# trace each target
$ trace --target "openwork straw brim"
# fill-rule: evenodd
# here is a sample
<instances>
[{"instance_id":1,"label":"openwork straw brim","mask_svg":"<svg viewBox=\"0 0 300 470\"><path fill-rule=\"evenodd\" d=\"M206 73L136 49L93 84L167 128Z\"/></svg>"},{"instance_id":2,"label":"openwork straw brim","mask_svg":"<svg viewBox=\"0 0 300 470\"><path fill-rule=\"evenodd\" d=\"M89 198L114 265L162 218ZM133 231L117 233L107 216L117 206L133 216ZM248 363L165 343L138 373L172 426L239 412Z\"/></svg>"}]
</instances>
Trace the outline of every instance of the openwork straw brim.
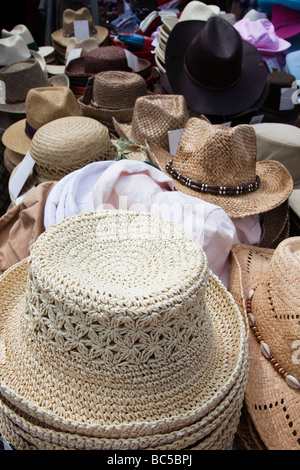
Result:
<instances>
[{"instance_id":1,"label":"openwork straw brim","mask_svg":"<svg viewBox=\"0 0 300 470\"><path fill-rule=\"evenodd\" d=\"M172 432L193 424L212 413L225 398L239 378L245 374L247 350L244 323L236 304L221 282L209 272L203 250L194 240L167 222L147 214L122 211L105 211L74 216L48 228L32 248L30 257L6 272L1 279L1 317L0 339L3 346L1 350L1 394L10 403L29 415L46 424L67 432L105 438L125 438ZM150 234L149 228L158 230L159 238Z\"/></svg>"},{"instance_id":2,"label":"openwork straw brim","mask_svg":"<svg viewBox=\"0 0 300 470\"><path fill-rule=\"evenodd\" d=\"M300 402L299 391L291 389L281 375L276 371L271 363L263 356L258 343L252 331L248 331L249 357L250 361L248 381L245 396L245 402L249 415L258 434L265 446L270 450L300 450L299 440L300 424ZM230 290L240 308L243 313L246 323L246 301L249 291L257 284L266 278L271 259L274 252L272 249L251 247L244 245L234 246L232 252L230 286ZM261 309L263 313L265 308L262 302ZM282 311L282 318L286 316ZM267 293L265 293L265 301L267 298ZM293 275L297 275L293 270Z\"/></svg>"},{"instance_id":3,"label":"openwork straw brim","mask_svg":"<svg viewBox=\"0 0 300 470\"><path fill-rule=\"evenodd\" d=\"M260 184L258 189L250 193L235 196L223 195L206 194L202 192L193 190L174 179L174 184L176 189L192 196L198 197L210 203L214 204L223 208L230 218L240 218L256 214L264 213L277 207L288 199L293 189L293 180L288 170L280 162L268 160L270 161L256 163L256 173L260 178ZM154 143L149 141L150 159L160 170L167 174L166 166L174 157L170 153L159 147ZM187 163L186 167L185 176L189 176L189 166ZM226 186L226 180L223 185Z\"/></svg>"}]
</instances>

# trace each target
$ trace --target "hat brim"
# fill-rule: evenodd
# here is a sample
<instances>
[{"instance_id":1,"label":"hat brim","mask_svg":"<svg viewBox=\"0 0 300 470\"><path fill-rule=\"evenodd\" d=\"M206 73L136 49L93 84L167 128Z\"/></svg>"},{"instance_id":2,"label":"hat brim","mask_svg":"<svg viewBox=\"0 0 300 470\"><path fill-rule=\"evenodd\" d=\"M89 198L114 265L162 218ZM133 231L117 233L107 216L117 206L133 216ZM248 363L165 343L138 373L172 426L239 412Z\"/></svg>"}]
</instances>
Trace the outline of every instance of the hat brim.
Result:
<instances>
[{"instance_id":1,"label":"hat brim","mask_svg":"<svg viewBox=\"0 0 300 470\"><path fill-rule=\"evenodd\" d=\"M24 102L18 103L14 103L0 104L0 112L6 112L20 114L26 114L26 110L25 101ZM58 74L60 75L56 75L49 78L48 81L49 86L58 87L70 87L70 82L68 76L64 74Z\"/></svg>"},{"instance_id":2,"label":"hat brim","mask_svg":"<svg viewBox=\"0 0 300 470\"><path fill-rule=\"evenodd\" d=\"M269 160L256 163L256 172L260 179L260 184L257 190L252 192L236 196L221 195L217 195L200 192L191 189L187 186L174 179L174 184L176 189L189 195L197 197L224 209L227 214L230 218L242 218L251 215L263 213L274 209L288 199L293 189L293 180L288 170L280 162ZM162 149L152 142L148 142L150 153L150 159L160 170L169 175L166 169L167 163L174 159L176 163L176 157L168 152Z\"/></svg>"},{"instance_id":3,"label":"hat brim","mask_svg":"<svg viewBox=\"0 0 300 470\"><path fill-rule=\"evenodd\" d=\"M262 58L257 49L249 43L242 41L243 48L242 71L241 76L237 83L229 88L220 90L212 89L199 85L189 77L185 70L184 63L185 52L193 39L205 26L206 22L191 20L180 22L175 25L169 36L165 56L166 71L171 88L175 94L184 94L188 108L195 112L202 113L206 115L235 115L245 112L255 104L263 93L266 85L268 73Z\"/></svg>"},{"instance_id":4,"label":"hat brim","mask_svg":"<svg viewBox=\"0 0 300 470\"><path fill-rule=\"evenodd\" d=\"M65 36L62 28L58 30L53 32L52 31L51 38L54 42L54 43L58 43L61 47L66 48L68 45L70 37ZM109 32L107 28L103 27L104 26L95 25L94 28L96 29L96 33L91 35L90 37L96 38L98 42L99 46L100 46L107 40L109 36Z\"/></svg>"},{"instance_id":5,"label":"hat brim","mask_svg":"<svg viewBox=\"0 0 300 470\"><path fill-rule=\"evenodd\" d=\"M92 376L77 372L69 367L66 374L66 362L63 351L59 354L59 360L44 354L36 347L29 336L24 337L22 331L22 319L25 303L28 265L29 259L27 258L5 272L0 281L0 348L1 371L0 391L3 397L23 412L36 417L45 424L69 433L76 433L80 430L86 436L123 438L177 430L213 415L215 409L227 396L242 375L246 379L248 363L247 345L244 323L240 312L232 297L216 276L210 274L206 291L206 300L209 313L203 323L204 331L212 331L211 340L204 344L205 350L201 352L202 362L195 357L191 358L196 364L189 373L181 373L173 379L174 388L170 387L170 381L166 378L144 390L133 383L114 386ZM97 393L88 394L88 408L82 405L88 389L94 389L97 385ZM145 417L145 399L148 411ZM165 407L160 405L166 400ZM113 409L119 412L113 413Z\"/></svg>"},{"instance_id":6,"label":"hat brim","mask_svg":"<svg viewBox=\"0 0 300 470\"><path fill-rule=\"evenodd\" d=\"M26 118L21 120L20 120L13 124L7 128L2 136L2 142L4 146L17 153L25 155L29 150L31 143L31 139L25 134Z\"/></svg>"},{"instance_id":7,"label":"hat brim","mask_svg":"<svg viewBox=\"0 0 300 470\"><path fill-rule=\"evenodd\" d=\"M299 449L298 436L300 424L300 403L297 397L298 392L290 388L268 360L262 354L258 343L253 333L249 330L248 334L249 356L249 374L245 397L245 402L248 412L261 439L269 450L286 450ZM274 250L244 245L237 245L232 248L230 283L230 291L238 304L246 322L246 302L249 291L257 284L266 278L269 266ZM292 430L290 424L292 422ZM295 435L294 431L298 431Z\"/></svg>"}]
</instances>

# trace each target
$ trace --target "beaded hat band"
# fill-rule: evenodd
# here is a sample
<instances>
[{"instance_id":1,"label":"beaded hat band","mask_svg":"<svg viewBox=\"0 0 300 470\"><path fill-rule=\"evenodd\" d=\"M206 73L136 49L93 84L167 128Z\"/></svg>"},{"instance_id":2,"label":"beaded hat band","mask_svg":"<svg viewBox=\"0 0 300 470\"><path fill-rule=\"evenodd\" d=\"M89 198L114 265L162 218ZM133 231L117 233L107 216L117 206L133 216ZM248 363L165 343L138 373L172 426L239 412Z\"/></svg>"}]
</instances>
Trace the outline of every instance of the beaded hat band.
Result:
<instances>
[{"instance_id":1,"label":"beaded hat band","mask_svg":"<svg viewBox=\"0 0 300 470\"><path fill-rule=\"evenodd\" d=\"M175 179L189 187L194 190L213 194L228 195L237 195L244 194L248 192L252 192L259 188L260 178L257 174L254 182L248 183L244 183L237 186L221 186L206 184L192 179L188 177L183 175L173 167L173 160L166 164L166 169L171 176Z\"/></svg>"}]
</instances>

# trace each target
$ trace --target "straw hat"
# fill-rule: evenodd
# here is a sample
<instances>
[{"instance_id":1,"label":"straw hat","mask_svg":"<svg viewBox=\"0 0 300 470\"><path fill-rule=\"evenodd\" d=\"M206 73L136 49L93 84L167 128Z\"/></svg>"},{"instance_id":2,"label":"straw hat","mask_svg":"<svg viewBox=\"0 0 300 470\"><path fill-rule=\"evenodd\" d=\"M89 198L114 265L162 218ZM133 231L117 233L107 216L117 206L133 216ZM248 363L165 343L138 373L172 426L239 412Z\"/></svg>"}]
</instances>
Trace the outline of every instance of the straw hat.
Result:
<instances>
[{"instance_id":1,"label":"straw hat","mask_svg":"<svg viewBox=\"0 0 300 470\"><path fill-rule=\"evenodd\" d=\"M260 247L270 248L275 249L281 241L289 237L290 231L289 203L289 199L285 201L277 207L269 211L265 212L261 215L261 224L263 231L263 235L261 240L259 244Z\"/></svg>"},{"instance_id":2,"label":"straw hat","mask_svg":"<svg viewBox=\"0 0 300 470\"><path fill-rule=\"evenodd\" d=\"M187 122L189 117L184 97L181 95L166 95L155 94L141 97L136 100L133 112L132 122L128 124L118 122L113 118L114 127L118 135L128 140L134 140L139 144L144 145L149 141L154 142L165 150L169 150L168 131L183 128Z\"/></svg>"},{"instance_id":3,"label":"straw hat","mask_svg":"<svg viewBox=\"0 0 300 470\"><path fill-rule=\"evenodd\" d=\"M300 310L299 291L300 237L292 237L281 242L275 250L270 250L242 245L233 248L230 284L230 289L246 319L248 317L250 331L248 339L250 363L249 378L246 390L245 401L249 414L258 433L265 446L271 450L299 450L300 408L300 370L298 357L300 332L299 319Z\"/></svg>"},{"instance_id":4,"label":"straw hat","mask_svg":"<svg viewBox=\"0 0 300 470\"><path fill-rule=\"evenodd\" d=\"M29 151L32 139L36 131L48 122L67 116L79 116L80 114L78 103L72 91L66 87L40 87L30 89L27 94L25 102L26 114L26 118L18 121L14 124L7 128L2 137L2 141L5 147L18 154L24 155Z\"/></svg>"},{"instance_id":5,"label":"straw hat","mask_svg":"<svg viewBox=\"0 0 300 470\"><path fill-rule=\"evenodd\" d=\"M105 71L95 75L93 82L91 97L88 93L78 99L79 108L82 115L94 118L106 125L112 132L114 128L112 121L113 116L118 121L127 123L132 121L133 111L136 99L141 96L147 95L148 92L145 80L141 76L134 72L118 71Z\"/></svg>"},{"instance_id":6,"label":"straw hat","mask_svg":"<svg viewBox=\"0 0 300 470\"><path fill-rule=\"evenodd\" d=\"M37 59L29 59L28 60L18 62L0 69L0 80L4 82L6 94L6 104L0 104L0 112L21 113L26 113L25 101L28 91L33 88L55 86L69 86L69 81L67 75L58 75L48 79L41 68Z\"/></svg>"},{"instance_id":7,"label":"straw hat","mask_svg":"<svg viewBox=\"0 0 300 470\"><path fill-rule=\"evenodd\" d=\"M37 444L44 446L56 442L60 446L67 437L69 447L96 445L106 448L152 448L160 444L160 448L219 447L218 439L228 446L235 433L246 382L248 363L246 335L242 316L232 297L217 278L209 271L204 250L191 237L169 222L153 215L128 211L97 211L71 217L49 227L32 247L30 257L11 268L1 277L0 327L1 349L1 411L15 423L19 416L24 425L35 427L35 433L44 431L45 440Z\"/></svg>"},{"instance_id":8,"label":"straw hat","mask_svg":"<svg viewBox=\"0 0 300 470\"><path fill-rule=\"evenodd\" d=\"M293 188L292 178L288 170L278 161L256 162L256 139L253 127L245 124L238 125L232 128L221 125L213 125L206 119L190 118L183 131L175 156L149 141L150 158L157 167L174 178L175 188L190 195L198 197L223 208L232 219L265 212L277 207L287 199L291 193Z\"/></svg>"},{"instance_id":9,"label":"straw hat","mask_svg":"<svg viewBox=\"0 0 300 470\"><path fill-rule=\"evenodd\" d=\"M0 63L1 67L6 66L22 61L29 59L31 55L26 43L23 38L17 35L9 37L0 39Z\"/></svg>"},{"instance_id":10,"label":"straw hat","mask_svg":"<svg viewBox=\"0 0 300 470\"><path fill-rule=\"evenodd\" d=\"M34 169L34 173L39 180L58 180L67 174L88 164L95 161L112 160L115 154L115 150L111 142L107 127L94 119L82 116L66 116L47 123L37 130L32 139L29 152L35 162Z\"/></svg>"},{"instance_id":11,"label":"straw hat","mask_svg":"<svg viewBox=\"0 0 300 470\"><path fill-rule=\"evenodd\" d=\"M94 37L97 39L99 47L100 46L107 41L109 32L107 28L94 24L93 18L90 11L87 7L83 7L75 11L75 10L68 8L63 11L62 20L62 28L52 32L51 36L52 44L55 49L59 47L62 49L66 49L68 45L69 39L74 36L74 21L88 21L89 27L90 37Z\"/></svg>"},{"instance_id":12,"label":"straw hat","mask_svg":"<svg viewBox=\"0 0 300 470\"><path fill-rule=\"evenodd\" d=\"M260 54L254 46L242 40L235 27L219 15L214 15L206 21L193 20L178 22L171 31L168 39L165 56L167 78L173 93L185 95L188 108L195 112L207 115L226 116L245 114L257 103L268 85L268 73Z\"/></svg>"}]
</instances>

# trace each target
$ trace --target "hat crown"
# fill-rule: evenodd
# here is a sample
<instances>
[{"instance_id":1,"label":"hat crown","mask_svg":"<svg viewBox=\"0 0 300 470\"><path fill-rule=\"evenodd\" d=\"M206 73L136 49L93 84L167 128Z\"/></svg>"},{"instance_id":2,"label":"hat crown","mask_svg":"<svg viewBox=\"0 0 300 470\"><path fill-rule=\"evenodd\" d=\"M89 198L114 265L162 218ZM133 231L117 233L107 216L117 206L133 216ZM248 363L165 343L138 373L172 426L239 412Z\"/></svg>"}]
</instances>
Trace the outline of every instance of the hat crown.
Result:
<instances>
[{"instance_id":1,"label":"hat crown","mask_svg":"<svg viewBox=\"0 0 300 470\"><path fill-rule=\"evenodd\" d=\"M28 29L26 25L22 24L17 24L11 31L5 30L7 29L2 29L2 36L3 38L8 37L15 35L19 35L23 38L26 43L26 44L30 44L34 42L34 39L31 33Z\"/></svg>"},{"instance_id":2,"label":"hat crown","mask_svg":"<svg viewBox=\"0 0 300 470\"><path fill-rule=\"evenodd\" d=\"M168 148L168 131L183 128L187 122L189 116L185 100L182 95L166 95L152 94L154 95L144 96L137 99L134 108L132 122L132 137L141 144L146 144L147 140L159 143L164 148Z\"/></svg>"},{"instance_id":3,"label":"hat crown","mask_svg":"<svg viewBox=\"0 0 300 470\"><path fill-rule=\"evenodd\" d=\"M123 49L117 46L102 46L92 50L86 53L84 57L84 64L85 72L93 74L99 73L103 71L112 70L130 71L131 70L128 66L126 55Z\"/></svg>"},{"instance_id":4,"label":"hat crown","mask_svg":"<svg viewBox=\"0 0 300 470\"><path fill-rule=\"evenodd\" d=\"M76 21L87 20L89 24L89 27L93 27L94 25L93 19L90 11L87 7L83 7L79 9L75 11L75 10L69 8L65 9L63 13L62 24L63 29L66 33L70 33L74 31L74 21Z\"/></svg>"},{"instance_id":5,"label":"hat crown","mask_svg":"<svg viewBox=\"0 0 300 470\"><path fill-rule=\"evenodd\" d=\"M288 374L292 375L300 381L300 299L299 289L300 269L300 237L291 237L281 242L275 250L272 256L266 277L258 286L255 291L252 300L252 312L255 318L260 332L265 341L269 346L272 354Z\"/></svg>"},{"instance_id":6,"label":"hat crown","mask_svg":"<svg viewBox=\"0 0 300 470\"><path fill-rule=\"evenodd\" d=\"M95 75L93 86L93 100L95 104L101 107L110 109L133 108L136 100L139 97L147 94L147 88L145 80L141 76L136 73L116 70L117 71L105 71Z\"/></svg>"},{"instance_id":7,"label":"hat crown","mask_svg":"<svg viewBox=\"0 0 300 470\"><path fill-rule=\"evenodd\" d=\"M32 247L28 270L27 301L24 328L28 328L36 339L36 345L64 362L69 362L70 369L79 369L88 375L98 374L116 381L144 380L145 376L154 376L160 371L162 377L180 371L176 364L186 359L185 368L190 369L192 360L191 351L195 352L201 341L209 343L211 333L205 299L205 288L209 273L206 257L201 247L189 236L184 234L179 228L160 218L147 214L122 211L101 211L73 217L49 228Z\"/></svg>"},{"instance_id":8,"label":"hat crown","mask_svg":"<svg viewBox=\"0 0 300 470\"><path fill-rule=\"evenodd\" d=\"M173 163L173 167L183 175L203 184L209 184L219 186L227 186L232 185L237 186L250 183L254 181L256 176L256 141L255 132L251 126L242 124L231 128L221 125L213 125L205 119L190 118L187 123L183 131Z\"/></svg>"},{"instance_id":9,"label":"hat crown","mask_svg":"<svg viewBox=\"0 0 300 470\"><path fill-rule=\"evenodd\" d=\"M196 35L187 48L185 55L185 66L188 74L195 82L203 86L210 88L224 89L231 86L237 82L240 77L242 70L243 47L241 38L233 26L223 19L218 16L213 16L207 20L206 24L202 30Z\"/></svg>"},{"instance_id":10,"label":"hat crown","mask_svg":"<svg viewBox=\"0 0 300 470\"><path fill-rule=\"evenodd\" d=\"M77 101L72 91L67 87L40 87L38 88L33 88L29 90L25 100L26 114L26 120L31 127L35 130L39 129L40 127L49 122L66 116L75 116L80 114Z\"/></svg>"},{"instance_id":11,"label":"hat crown","mask_svg":"<svg viewBox=\"0 0 300 470\"><path fill-rule=\"evenodd\" d=\"M30 58L31 55L26 43L22 37L18 35L11 36L0 39L0 66L8 66L20 61L23 61Z\"/></svg>"}]
</instances>

